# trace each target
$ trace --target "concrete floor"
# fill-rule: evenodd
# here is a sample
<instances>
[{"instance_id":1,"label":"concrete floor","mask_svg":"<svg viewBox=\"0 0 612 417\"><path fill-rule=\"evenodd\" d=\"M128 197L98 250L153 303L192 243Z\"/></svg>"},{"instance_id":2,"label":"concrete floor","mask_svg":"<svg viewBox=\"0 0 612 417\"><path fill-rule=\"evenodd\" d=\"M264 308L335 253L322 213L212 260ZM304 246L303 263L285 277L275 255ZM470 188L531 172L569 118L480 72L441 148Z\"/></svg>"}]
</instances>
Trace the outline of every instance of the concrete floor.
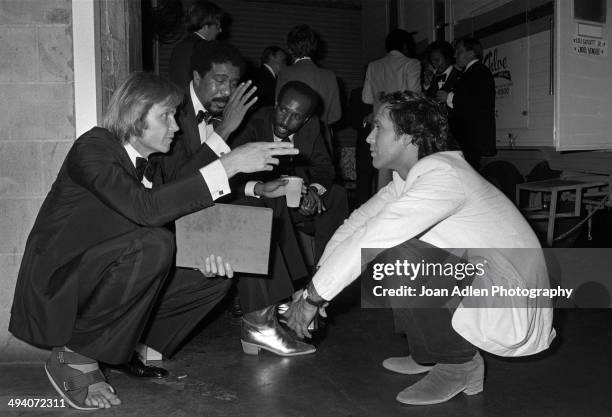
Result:
<instances>
[{"instance_id":1,"label":"concrete floor","mask_svg":"<svg viewBox=\"0 0 612 417\"><path fill-rule=\"evenodd\" d=\"M421 377L395 374L383 369L380 364L385 357L406 354L405 340L393 333L391 312L387 310L362 310L357 307L357 291L351 290L332 309L333 319L318 344L318 353L305 357L283 358L267 353L256 356L243 355L239 341L239 326L231 325L228 317L222 313L204 327L172 360L164 361L172 376L164 382L139 381L117 373L110 373L110 380L125 403L119 407L95 413L100 416L227 416L272 417L425 416L429 417L528 416L547 417L612 416L612 310L562 310L556 314L557 342L549 351L534 358L513 360L484 355L488 370L484 393L469 398L462 394L444 404L418 407L399 404L394 399L397 393ZM45 375L41 364L0 365L0 415L36 415L67 416L81 413L70 409L12 410L6 406L9 398L57 398Z\"/></svg>"}]
</instances>

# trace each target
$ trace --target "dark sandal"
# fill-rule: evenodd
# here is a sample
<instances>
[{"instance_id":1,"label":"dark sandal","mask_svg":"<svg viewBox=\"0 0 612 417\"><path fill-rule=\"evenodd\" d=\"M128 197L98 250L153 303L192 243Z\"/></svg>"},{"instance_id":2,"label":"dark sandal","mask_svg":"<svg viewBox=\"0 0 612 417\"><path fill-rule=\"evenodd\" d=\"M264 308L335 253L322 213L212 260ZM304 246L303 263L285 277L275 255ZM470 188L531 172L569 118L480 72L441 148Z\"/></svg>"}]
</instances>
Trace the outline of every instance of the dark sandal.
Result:
<instances>
[{"instance_id":1,"label":"dark sandal","mask_svg":"<svg viewBox=\"0 0 612 417\"><path fill-rule=\"evenodd\" d=\"M99 369L84 373L69 366L69 364L80 365L96 363L96 361L75 352L66 351L61 348L54 348L50 356L45 365L45 370L50 381L54 388L66 401L72 407L79 410L97 410L101 407L89 406L85 404L89 386L98 382L106 382L105 376ZM109 389L114 393L114 389L109 385Z\"/></svg>"}]
</instances>

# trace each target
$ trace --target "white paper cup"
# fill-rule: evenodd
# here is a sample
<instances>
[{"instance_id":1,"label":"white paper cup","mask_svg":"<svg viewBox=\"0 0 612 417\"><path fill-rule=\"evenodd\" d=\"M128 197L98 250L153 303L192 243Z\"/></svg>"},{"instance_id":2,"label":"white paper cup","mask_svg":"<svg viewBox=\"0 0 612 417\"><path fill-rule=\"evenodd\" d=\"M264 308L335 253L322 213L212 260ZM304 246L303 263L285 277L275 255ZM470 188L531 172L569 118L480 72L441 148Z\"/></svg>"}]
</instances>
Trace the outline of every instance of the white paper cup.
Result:
<instances>
[{"instance_id":1,"label":"white paper cup","mask_svg":"<svg viewBox=\"0 0 612 417\"><path fill-rule=\"evenodd\" d=\"M302 187L303 180L301 177L293 176L287 176L281 178L288 181L286 185L285 192L287 207L299 207L300 203Z\"/></svg>"}]
</instances>

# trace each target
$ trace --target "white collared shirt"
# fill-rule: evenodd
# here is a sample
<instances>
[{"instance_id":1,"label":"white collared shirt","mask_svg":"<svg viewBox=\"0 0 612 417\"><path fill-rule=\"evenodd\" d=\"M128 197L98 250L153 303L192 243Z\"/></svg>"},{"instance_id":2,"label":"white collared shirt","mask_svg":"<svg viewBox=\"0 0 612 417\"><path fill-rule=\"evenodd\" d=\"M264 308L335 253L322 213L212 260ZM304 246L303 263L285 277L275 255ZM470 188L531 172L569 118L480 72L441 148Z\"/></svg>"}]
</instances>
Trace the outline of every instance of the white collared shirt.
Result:
<instances>
[{"instance_id":1,"label":"white collared shirt","mask_svg":"<svg viewBox=\"0 0 612 417\"><path fill-rule=\"evenodd\" d=\"M227 174L220 160L217 160L200 169L208 186L214 200L231 192L228 179ZM201 144L205 143L214 151L216 155L220 157L226 153L230 152L230 148L226 143L214 130L213 126L203 121L197 126ZM199 111L208 112L204 107L195 93L193 85L193 80L190 83L190 96L192 101L195 114L197 115Z\"/></svg>"},{"instance_id":2,"label":"white collared shirt","mask_svg":"<svg viewBox=\"0 0 612 417\"><path fill-rule=\"evenodd\" d=\"M221 162L217 159L199 170L211 194L214 201L224 195L231 193L229 182L226 171ZM124 147L134 167L136 167L136 161L138 157L145 158L129 143L125 143ZM146 189L151 189L153 184L145 177L140 181Z\"/></svg>"},{"instance_id":3,"label":"white collared shirt","mask_svg":"<svg viewBox=\"0 0 612 417\"><path fill-rule=\"evenodd\" d=\"M312 61L312 58L307 56L303 56L305 57L296 58L294 61L294 64L300 61L304 60L308 60Z\"/></svg>"},{"instance_id":4,"label":"white collared shirt","mask_svg":"<svg viewBox=\"0 0 612 417\"><path fill-rule=\"evenodd\" d=\"M275 77L273 78L277 78L277 75L273 69L270 65L263 63L265 64L263 64L265 68L267 68L270 73Z\"/></svg>"},{"instance_id":5,"label":"white collared shirt","mask_svg":"<svg viewBox=\"0 0 612 417\"><path fill-rule=\"evenodd\" d=\"M136 169L136 161L138 157L145 158L129 143L125 143L124 146L133 165ZM147 178L143 176L142 183L146 188L150 189L152 188L152 184Z\"/></svg>"},{"instance_id":6,"label":"white collared shirt","mask_svg":"<svg viewBox=\"0 0 612 417\"><path fill-rule=\"evenodd\" d=\"M220 156L230 151L229 147L225 142L214 130L213 126L203 121L198 126L201 144L205 143L219 156ZM208 112L200 101L195 92L193 85L193 80L190 83L190 96L193 104L195 115L197 115L199 111L202 111L207 114Z\"/></svg>"}]
</instances>

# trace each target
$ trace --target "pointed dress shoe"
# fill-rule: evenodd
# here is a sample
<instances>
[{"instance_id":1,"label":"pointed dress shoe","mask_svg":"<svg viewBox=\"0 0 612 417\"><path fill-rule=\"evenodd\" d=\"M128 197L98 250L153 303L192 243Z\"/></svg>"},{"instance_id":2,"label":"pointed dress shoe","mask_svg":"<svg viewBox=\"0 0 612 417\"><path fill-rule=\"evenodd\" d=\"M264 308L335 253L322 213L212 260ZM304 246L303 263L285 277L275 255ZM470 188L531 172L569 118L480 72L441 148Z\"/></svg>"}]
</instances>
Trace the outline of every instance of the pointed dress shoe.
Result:
<instances>
[{"instance_id":1,"label":"pointed dress shoe","mask_svg":"<svg viewBox=\"0 0 612 417\"><path fill-rule=\"evenodd\" d=\"M316 348L309 344L302 342L282 328L276 317L276 304L255 312L247 313L242 318L241 341L244 353L252 355L258 355L261 349L271 352L280 356L294 356L310 354L315 352Z\"/></svg>"},{"instance_id":2,"label":"pointed dress shoe","mask_svg":"<svg viewBox=\"0 0 612 417\"><path fill-rule=\"evenodd\" d=\"M139 358L137 354L133 354L132 358L127 363L116 366L112 366L111 369L125 374L132 377L147 379L161 379L169 377L169 373L166 369L159 367L145 365Z\"/></svg>"},{"instance_id":3,"label":"pointed dress shoe","mask_svg":"<svg viewBox=\"0 0 612 417\"><path fill-rule=\"evenodd\" d=\"M419 381L399 393L396 398L401 403L413 405L424 405L435 404L445 402L462 392L468 395L472 395L477 394L483 391L484 375L484 361L478 352L471 361L460 364L437 364L430 370L428 374Z\"/></svg>"},{"instance_id":4,"label":"pointed dress shoe","mask_svg":"<svg viewBox=\"0 0 612 417\"><path fill-rule=\"evenodd\" d=\"M382 366L386 369L395 372L403 374L414 375L430 371L433 367L433 365L431 366L422 365L418 363L410 356L404 357L393 357L386 359L382 362Z\"/></svg>"}]
</instances>

